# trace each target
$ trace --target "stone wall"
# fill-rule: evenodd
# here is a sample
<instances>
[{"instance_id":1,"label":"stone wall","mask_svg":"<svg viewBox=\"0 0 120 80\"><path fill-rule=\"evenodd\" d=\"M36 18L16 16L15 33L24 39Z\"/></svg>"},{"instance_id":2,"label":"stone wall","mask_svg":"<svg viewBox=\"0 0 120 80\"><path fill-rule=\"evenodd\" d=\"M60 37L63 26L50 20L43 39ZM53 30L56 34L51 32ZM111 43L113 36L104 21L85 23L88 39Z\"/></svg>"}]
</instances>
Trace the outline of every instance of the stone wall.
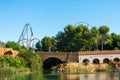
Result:
<instances>
[{"instance_id":1,"label":"stone wall","mask_svg":"<svg viewBox=\"0 0 120 80\"><path fill-rule=\"evenodd\" d=\"M14 57L18 55L19 52L15 50L14 50L11 48L0 48L0 56L2 56L6 54L7 54Z\"/></svg>"},{"instance_id":2,"label":"stone wall","mask_svg":"<svg viewBox=\"0 0 120 80\"><path fill-rule=\"evenodd\" d=\"M40 55L42 62L43 62L48 59L53 57L56 58L57 58L63 62L77 62L78 60L78 53L64 52L36 52Z\"/></svg>"}]
</instances>

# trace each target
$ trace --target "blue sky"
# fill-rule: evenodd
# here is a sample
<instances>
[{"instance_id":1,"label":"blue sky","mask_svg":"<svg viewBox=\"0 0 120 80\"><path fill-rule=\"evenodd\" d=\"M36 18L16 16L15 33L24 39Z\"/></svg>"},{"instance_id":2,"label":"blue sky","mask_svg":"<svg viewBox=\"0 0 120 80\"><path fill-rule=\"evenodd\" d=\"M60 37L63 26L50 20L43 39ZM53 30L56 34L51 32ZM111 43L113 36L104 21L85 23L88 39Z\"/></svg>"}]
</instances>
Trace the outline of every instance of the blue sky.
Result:
<instances>
[{"instance_id":1,"label":"blue sky","mask_svg":"<svg viewBox=\"0 0 120 80\"><path fill-rule=\"evenodd\" d=\"M34 37L41 39L45 36L55 36L58 32L59 31L63 31L63 27L64 29L66 25L71 24L75 25L76 23L81 22L85 22L93 26L100 27L100 26L105 25L109 27L110 29L110 33L114 32L118 34L120 34L120 25L119 27L120 21L120 0L0 0L0 40L4 42L11 41L15 41L17 42L19 38L23 28L26 23L30 23L30 25L32 28L34 33ZM91 28L91 26L88 27Z\"/></svg>"}]
</instances>

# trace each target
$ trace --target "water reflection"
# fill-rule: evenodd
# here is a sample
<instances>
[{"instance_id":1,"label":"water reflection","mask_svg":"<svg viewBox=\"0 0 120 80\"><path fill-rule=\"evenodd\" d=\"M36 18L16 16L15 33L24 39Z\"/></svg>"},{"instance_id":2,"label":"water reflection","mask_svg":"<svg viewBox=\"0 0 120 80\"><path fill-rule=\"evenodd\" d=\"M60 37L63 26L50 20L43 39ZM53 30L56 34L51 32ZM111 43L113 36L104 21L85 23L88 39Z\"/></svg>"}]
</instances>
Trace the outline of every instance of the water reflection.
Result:
<instances>
[{"instance_id":1,"label":"water reflection","mask_svg":"<svg viewBox=\"0 0 120 80\"><path fill-rule=\"evenodd\" d=\"M119 80L118 77L113 74L102 73L98 73L96 74L71 74L67 75L69 74L66 75L67 79L65 80Z\"/></svg>"},{"instance_id":2,"label":"water reflection","mask_svg":"<svg viewBox=\"0 0 120 80\"><path fill-rule=\"evenodd\" d=\"M0 80L44 80L43 77L42 73L34 73L30 74L26 74L12 75L0 75Z\"/></svg>"},{"instance_id":3,"label":"water reflection","mask_svg":"<svg viewBox=\"0 0 120 80\"><path fill-rule=\"evenodd\" d=\"M86 73L82 74L66 74L60 73L62 74L59 73L45 74L44 75L40 73L34 73L30 74L21 74L17 75L5 76L0 76L0 80L119 80L117 75L116 77L114 74L100 73L90 73L88 74L89 73L84 74Z\"/></svg>"}]
</instances>

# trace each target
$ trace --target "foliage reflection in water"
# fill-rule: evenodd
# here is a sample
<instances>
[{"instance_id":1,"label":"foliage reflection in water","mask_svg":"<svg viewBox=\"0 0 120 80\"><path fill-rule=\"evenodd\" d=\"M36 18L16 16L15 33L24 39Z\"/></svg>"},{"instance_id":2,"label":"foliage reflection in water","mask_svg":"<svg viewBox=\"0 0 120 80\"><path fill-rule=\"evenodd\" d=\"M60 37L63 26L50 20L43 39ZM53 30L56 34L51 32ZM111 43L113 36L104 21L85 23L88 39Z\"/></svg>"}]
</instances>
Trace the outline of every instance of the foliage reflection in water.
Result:
<instances>
[{"instance_id":1,"label":"foliage reflection in water","mask_svg":"<svg viewBox=\"0 0 120 80\"><path fill-rule=\"evenodd\" d=\"M43 74L41 73L34 73L30 74L21 74L17 75L19 74L15 75L2 75L0 76L0 80L45 80L43 78Z\"/></svg>"},{"instance_id":2,"label":"foliage reflection in water","mask_svg":"<svg viewBox=\"0 0 120 80\"><path fill-rule=\"evenodd\" d=\"M54 74L45 76L45 80L119 80L118 77L119 76L113 75L115 74L101 73L88 73L90 74L86 73L87 74L83 73L85 74L61 74L57 75L59 74Z\"/></svg>"},{"instance_id":3,"label":"foliage reflection in water","mask_svg":"<svg viewBox=\"0 0 120 80\"><path fill-rule=\"evenodd\" d=\"M119 77L113 74L103 73L91 73L87 74L89 73L83 74L68 74L58 73L48 74L44 74L44 75L40 73L34 73L30 74L24 74L18 75L4 76L0 76L0 80L120 80L117 78Z\"/></svg>"}]
</instances>

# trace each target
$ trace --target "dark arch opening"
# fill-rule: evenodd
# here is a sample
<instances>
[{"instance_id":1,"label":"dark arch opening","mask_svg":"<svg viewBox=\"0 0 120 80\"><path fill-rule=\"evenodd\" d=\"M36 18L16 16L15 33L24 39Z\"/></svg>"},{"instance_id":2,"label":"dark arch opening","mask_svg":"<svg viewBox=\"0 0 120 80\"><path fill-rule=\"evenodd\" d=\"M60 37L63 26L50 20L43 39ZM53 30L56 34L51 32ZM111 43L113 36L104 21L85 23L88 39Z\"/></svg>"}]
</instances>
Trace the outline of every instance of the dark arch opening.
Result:
<instances>
[{"instance_id":1,"label":"dark arch opening","mask_svg":"<svg viewBox=\"0 0 120 80\"><path fill-rule=\"evenodd\" d=\"M90 61L88 59L84 59L83 62L85 65L88 65Z\"/></svg>"},{"instance_id":2,"label":"dark arch opening","mask_svg":"<svg viewBox=\"0 0 120 80\"><path fill-rule=\"evenodd\" d=\"M118 58L114 58L115 63L116 62L120 62L120 59Z\"/></svg>"},{"instance_id":3,"label":"dark arch opening","mask_svg":"<svg viewBox=\"0 0 120 80\"><path fill-rule=\"evenodd\" d=\"M50 67L56 66L62 63L63 63L60 59L53 57L46 59L43 63L43 68L44 70L48 70L52 68Z\"/></svg>"},{"instance_id":4,"label":"dark arch opening","mask_svg":"<svg viewBox=\"0 0 120 80\"><path fill-rule=\"evenodd\" d=\"M107 63L107 64L111 61L107 58L106 57L103 61L103 63Z\"/></svg>"},{"instance_id":5,"label":"dark arch opening","mask_svg":"<svg viewBox=\"0 0 120 80\"><path fill-rule=\"evenodd\" d=\"M12 55L13 54L12 51L8 51L3 54L5 55Z\"/></svg>"},{"instance_id":6,"label":"dark arch opening","mask_svg":"<svg viewBox=\"0 0 120 80\"><path fill-rule=\"evenodd\" d=\"M93 64L99 64L100 63L99 59L94 59L93 62Z\"/></svg>"}]
</instances>

